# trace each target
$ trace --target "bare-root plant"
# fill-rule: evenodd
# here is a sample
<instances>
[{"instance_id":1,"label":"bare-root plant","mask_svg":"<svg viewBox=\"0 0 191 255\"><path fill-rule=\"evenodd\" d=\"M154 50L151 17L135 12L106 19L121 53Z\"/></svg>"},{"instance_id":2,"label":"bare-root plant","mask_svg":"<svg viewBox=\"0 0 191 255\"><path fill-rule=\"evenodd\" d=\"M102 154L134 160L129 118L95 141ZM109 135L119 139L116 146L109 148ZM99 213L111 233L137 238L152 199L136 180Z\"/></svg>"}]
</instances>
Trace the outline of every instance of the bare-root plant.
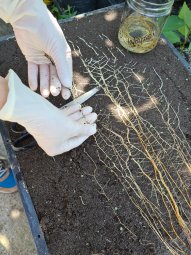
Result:
<instances>
[{"instance_id":1,"label":"bare-root plant","mask_svg":"<svg viewBox=\"0 0 191 255\"><path fill-rule=\"evenodd\" d=\"M145 78L144 81L135 70L136 64L131 62L122 66L118 62L117 58L112 50L108 48L106 55L90 43L88 43L82 38L80 38L84 45L92 50L92 58L85 59L82 51L80 55L82 62L93 82L102 87L105 95L111 103L106 110L101 113L99 117L99 128L98 133L95 137L96 147L96 152L100 161L109 172L120 182L123 192L125 192L127 201L131 201L134 206L166 248L170 254L189 254L189 247L191 243L191 205L190 186L191 164L190 147L185 138L181 128L178 109L174 110L167 96L164 92L164 85L162 79L154 68L152 70L156 78L154 84ZM116 211L109 195L108 188L104 186L99 178L99 170L93 160L93 157L86 152L94 167L93 176L102 194L106 197L119 221L132 235L134 235L125 222L120 217ZM119 49L115 48L116 54L124 54ZM77 47L78 53L81 49Z\"/></svg>"}]
</instances>

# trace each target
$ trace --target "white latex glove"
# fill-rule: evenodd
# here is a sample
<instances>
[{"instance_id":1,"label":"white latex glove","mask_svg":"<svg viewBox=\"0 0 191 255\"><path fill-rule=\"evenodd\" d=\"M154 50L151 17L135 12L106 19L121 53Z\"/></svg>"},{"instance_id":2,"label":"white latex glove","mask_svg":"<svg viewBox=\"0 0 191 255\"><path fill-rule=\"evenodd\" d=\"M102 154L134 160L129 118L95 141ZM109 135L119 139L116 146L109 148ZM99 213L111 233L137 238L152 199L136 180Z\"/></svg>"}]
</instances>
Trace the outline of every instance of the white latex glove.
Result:
<instances>
[{"instance_id":1,"label":"white latex glove","mask_svg":"<svg viewBox=\"0 0 191 255\"><path fill-rule=\"evenodd\" d=\"M50 91L52 95L57 96L61 92L64 99L67 99L71 96L70 91L72 84L72 62L71 51L61 29L56 20L46 7L42 0L0 0L0 16L5 22L10 23L13 27L17 42L22 52L25 56L28 62L28 75L29 85L32 90L36 90L38 86L38 74L40 78L40 88L41 94L45 97L49 96ZM50 58L55 64L54 66L51 62Z\"/></svg>"},{"instance_id":2,"label":"white latex glove","mask_svg":"<svg viewBox=\"0 0 191 255\"><path fill-rule=\"evenodd\" d=\"M6 77L8 84L9 91L7 100L0 112L0 119L13 122L16 122L25 127L28 132L34 137L39 145L48 155L53 156L57 155L70 150L80 145L90 136L96 133L96 125L94 123L98 116L94 113L92 113L92 107L86 107L80 110L80 105L75 105L61 110L52 105L50 102L31 90L23 84L17 75L10 69L8 76Z\"/></svg>"}]
</instances>

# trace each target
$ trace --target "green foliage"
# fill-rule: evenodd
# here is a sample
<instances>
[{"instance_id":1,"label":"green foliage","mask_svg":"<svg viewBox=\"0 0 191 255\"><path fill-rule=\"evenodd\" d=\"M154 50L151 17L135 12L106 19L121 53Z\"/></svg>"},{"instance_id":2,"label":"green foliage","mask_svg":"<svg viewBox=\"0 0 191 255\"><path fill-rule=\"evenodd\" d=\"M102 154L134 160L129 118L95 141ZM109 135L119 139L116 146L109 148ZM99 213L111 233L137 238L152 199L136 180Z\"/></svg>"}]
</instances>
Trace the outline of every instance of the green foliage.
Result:
<instances>
[{"instance_id":1,"label":"green foliage","mask_svg":"<svg viewBox=\"0 0 191 255\"><path fill-rule=\"evenodd\" d=\"M190 50L191 52L191 42L189 42L189 38L191 35L191 11L188 7L185 1L184 3L178 15L179 16L173 15L169 16L163 30L163 33L170 42L174 44L175 43L180 43L180 46L184 49L187 43L189 43L188 50Z\"/></svg>"},{"instance_id":2,"label":"green foliage","mask_svg":"<svg viewBox=\"0 0 191 255\"><path fill-rule=\"evenodd\" d=\"M53 4L50 9L50 10L52 13L57 19L58 20L62 19L66 19L74 16L77 14L77 11L73 10L75 9L69 5L67 5L67 9L64 9L62 13L60 11L57 7Z\"/></svg>"}]
</instances>

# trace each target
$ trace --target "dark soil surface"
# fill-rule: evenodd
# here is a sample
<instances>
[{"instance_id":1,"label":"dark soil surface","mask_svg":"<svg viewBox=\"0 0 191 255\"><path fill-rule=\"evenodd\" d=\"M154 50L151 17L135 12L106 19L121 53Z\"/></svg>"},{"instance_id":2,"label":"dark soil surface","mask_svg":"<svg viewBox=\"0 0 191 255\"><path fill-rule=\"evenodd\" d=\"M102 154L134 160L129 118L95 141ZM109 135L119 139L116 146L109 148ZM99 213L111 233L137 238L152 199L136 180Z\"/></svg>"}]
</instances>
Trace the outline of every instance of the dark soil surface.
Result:
<instances>
[{"instance_id":1,"label":"dark soil surface","mask_svg":"<svg viewBox=\"0 0 191 255\"><path fill-rule=\"evenodd\" d=\"M119 120L114 103L106 94L107 90L102 79L99 84L105 88L87 103L99 114L98 123L98 134L87 141L80 147L72 151L53 158L47 156L40 148L36 147L27 151L16 153L27 185L35 207L51 254L58 255L125 255L131 254L138 255L163 255L168 253L133 202L133 196L144 209L143 200L139 200L135 195L131 185L126 185L127 180L122 173L127 170L122 165L118 173L113 163L117 163L114 147L117 148L119 140L113 138L112 130L121 134L126 137L127 128L129 128L132 143L135 133L131 131L130 127L125 125ZM129 89L134 104L140 111L140 116L158 128L159 132L164 133L164 140L171 142L168 131L164 126L154 107L141 107L148 103L148 96L142 88L136 75L132 76L132 71L138 75L148 89L150 94L160 98L162 92L178 114L182 131L189 142L191 136L190 125L191 95L190 91L191 77L165 43L161 41L153 51L144 55L137 55L126 52L119 44L117 38L117 31L119 26L121 13L117 11L91 16L61 25L72 48L80 49L85 64L97 60L101 61L107 59L107 65L114 68L104 72L104 77L114 76L116 70L127 65L127 69L122 70L123 74L129 77L128 83L132 84ZM26 64L14 41L1 42L0 53L0 72L5 75L9 68L13 68L26 83ZM74 73L74 78L79 94L90 89L95 86L95 81L91 78L77 53L73 51ZM138 167L133 163L127 150L122 149L118 152L131 170L144 194L155 204L156 199L152 197L152 188L143 177L139 178L140 173ZM109 83L109 91L116 99L120 90L124 97L129 103L129 97L124 89L124 83L118 83L110 78ZM49 98L56 106L63 104L62 98ZM166 153L167 161L170 167L171 162L170 153ZM177 121L173 122L178 134L181 133L177 126ZM145 167L152 171L152 167L145 162ZM94 76L98 78L101 67L97 71ZM164 83L160 91L161 82L159 75ZM163 104L159 104L162 110L165 105L165 100ZM173 118L175 113L170 112L170 118ZM175 223L178 233L182 232ZM166 211L161 204L161 212ZM169 227L168 220L165 227ZM184 254L189 254L186 249ZM126 105L122 99L122 105ZM165 237L169 243L169 238Z\"/></svg>"}]
</instances>

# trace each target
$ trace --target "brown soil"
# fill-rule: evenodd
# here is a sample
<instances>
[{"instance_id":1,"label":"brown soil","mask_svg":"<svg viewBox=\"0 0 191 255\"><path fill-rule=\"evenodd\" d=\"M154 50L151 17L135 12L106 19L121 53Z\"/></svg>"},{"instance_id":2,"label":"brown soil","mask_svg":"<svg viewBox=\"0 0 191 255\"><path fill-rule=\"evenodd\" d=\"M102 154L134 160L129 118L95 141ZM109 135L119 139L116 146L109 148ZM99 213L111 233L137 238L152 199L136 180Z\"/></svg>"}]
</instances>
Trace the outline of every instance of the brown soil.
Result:
<instances>
[{"instance_id":1,"label":"brown soil","mask_svg":"<svg viewBox=\"0 0 191 255\"><path fill-rule=\"evenodd\" d=\"M118 174L114 169L115 160L113 146L117 146L118 140L113 138L110 130L123 134L127 131L127 127L120 122L112 101L105 93L106 89L102 80L100 84L104 89L87 103L99 114L98 127L99 133L87 141L80 147L72 151L53 158L47 156L40 148L36 147L27 151L16 153L22 169L24 177L38 215L51 254L70 255L122 255L133 254L142 255L167 254L164 247L143 218L140 212L132 202L132 198L136 197L131 186L126 185L123 175L123 166ZM161 93L159 89L161 82L154 69L163 81L162 91L178 114L181 125L181 129L189 141L191 136L190 127L190 118L191 100L190 85L191 79L186 71L165 43L160 42L156 49L144 55L131 54L122 49L117 40L117 32L120 21L120 11L107 14L99 14L68 23L63 23L62 27L69 43L80 49L86 65L90 59L101 60L105 53L108 60L108 66L113 66L115 70L126 65L125 76L129 70L131 74L127 81L134 85L128 88L132 96L133 104L139 109L148 102L148 98L136 77L132 75L132 67L134 73L144 77L145 85L148 89L150 94L160 98ZM16 46L14 41L4 42L0 50L1 59L0 64L1 73L6 73L8 68L13 67L25 82L26 80L26 69L24 60ZM90 77L80 58L74 52L74 77L78 90L86 91L95 86L95 82ZM155 204L156 200L152 195L152 188L144 177L139 177L139 170L126 150L120 150L119 153L123 159L127 161L144 194ZM146 110L141 110L140 116L145 119L162 132L164 140L171 142L167 129L163 126L161 118L153 107L146 107ZM117 88L124 93L125 100L130 101L122 83L116 85L116 81L110 81L109 91L117 98ZM64 103L61 98L50 98L53 103L59 106ZM130 139L136 143L135 133L130 129ZM176 120L173 125L183 139ZM170 166L171 156L168 152L166 161ZM152 166L145 161L145 167L152 171ZM182 233L177 224L174 224L178 233ZM108 74L115 71L110 70L103 75L107 78ZM5 49L11 46L11 50L5 54ZM144 209L143 201L136 199ZM166 211L161 204L161 213ZM170 244L169 238L161 231ZM160 105L162 110L166 103ZM169 222L166 222L166 227L169 228ZM114 143L108 145L110 140ZM115 62L112 53L116 58ZM170 112L174 118L174 113Z\"/></svg>"}]
</instances>

